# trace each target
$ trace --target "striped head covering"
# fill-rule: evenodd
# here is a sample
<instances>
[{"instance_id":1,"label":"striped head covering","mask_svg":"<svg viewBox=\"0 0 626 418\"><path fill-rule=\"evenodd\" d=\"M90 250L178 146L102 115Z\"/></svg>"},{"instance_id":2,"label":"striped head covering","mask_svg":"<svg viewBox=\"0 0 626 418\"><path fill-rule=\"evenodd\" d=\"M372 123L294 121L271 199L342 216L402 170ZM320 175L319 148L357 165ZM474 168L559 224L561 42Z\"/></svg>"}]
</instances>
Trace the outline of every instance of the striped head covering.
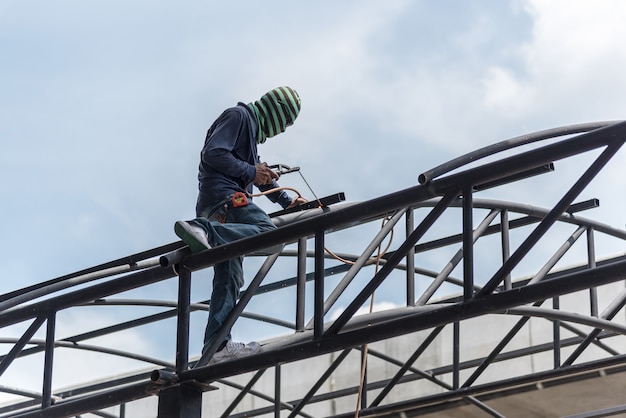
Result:
<instances>
[{"instance_id":1,"label":"striped head covering","mask_svg":"<svg viewBox=\"0 0 626 418\"><path fill-rule=\"evenodd\" d=\"M267 139L285 131L286 127L291 126L299 114L301 106L301 102L299 96L296 91L291 88L286 86L282 86L274 89L262 96L260 100L248 104L256 115L259 125L257 136L257 143L264 143Z\"/></svg>"}]
</instances>

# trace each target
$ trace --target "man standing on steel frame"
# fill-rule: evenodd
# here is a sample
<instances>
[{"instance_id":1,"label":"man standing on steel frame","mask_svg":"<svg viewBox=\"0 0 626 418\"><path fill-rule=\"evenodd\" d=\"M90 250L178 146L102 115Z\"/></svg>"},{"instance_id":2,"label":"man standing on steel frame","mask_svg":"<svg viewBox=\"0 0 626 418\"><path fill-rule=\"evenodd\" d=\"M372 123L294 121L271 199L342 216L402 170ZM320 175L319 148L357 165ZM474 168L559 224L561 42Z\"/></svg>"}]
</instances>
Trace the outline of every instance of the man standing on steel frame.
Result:
<instances>
[{"instance_id":1,"label":"man standing on steel frame","mask_svg":"<svg viewBox=\"0 0 626 418\"><path fill-rule=\"evenodd\" d=\"M264 192L279 187L276 180L280 176L268 167L266 163L261 163L257 150L257 145L282 132L295 121L300 111L301 102L297 92L288 86L272 89L259 100L248 104L240 103L224 111L209 129L201 153L199 168L199 192L196 208L196 218L188 221L177 221L174 228L176 234L195 252L275 229L274 225L267 214L252 202L252 184ZM243 257L238 257L214 265L214 275L208 322L206 327L203 351L203 355L215 338L217 333L237 302L244 280L242 265ZM230 332L211 359L210 364L256 353L261 346L256 342L244 343L232 342ZM285 208L293 207L307 201L300 197L293 198L282 190L269 193L266 197Z\"/></svg>"}]
</instances>

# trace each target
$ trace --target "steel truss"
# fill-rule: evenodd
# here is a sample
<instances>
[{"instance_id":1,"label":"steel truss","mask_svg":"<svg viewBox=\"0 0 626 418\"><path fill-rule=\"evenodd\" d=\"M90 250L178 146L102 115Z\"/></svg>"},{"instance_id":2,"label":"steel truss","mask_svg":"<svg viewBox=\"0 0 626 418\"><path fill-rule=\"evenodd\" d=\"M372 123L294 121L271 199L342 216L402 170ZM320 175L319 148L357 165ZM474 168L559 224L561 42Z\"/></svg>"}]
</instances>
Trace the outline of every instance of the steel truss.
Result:
<instances>
[{"instance_id":1,"label":"steel truss","mask_svg":"<svg viewBox=\"0 0 626 418\"><path fill-rule=\"evenodd\" d=\"M42 354L41 392L16 388L3 382L0 391L22 397L0 407L0 417L62 417L89 414L105 417L124 417L128 403L149 396L158 396L159 417L200 418L203 392L207 398L227 387L238 392L221 410L210 409L210 416L316 416L328 404L343 399L359 400L359 416L412 416L464 404L474 406L490 416L505 416L488 404L490 399L592 375L624 372L626 353L614 346L623 347L626 325L615 317L626 304L626 292L618 292L600 313L599 288L626 279L626 253L598 256L595 237L602 235L623 244L626 231L578 215L580 211L599 205L597 199L575 203L584 189L611 160L626 140L626 122L608 122L569 126L518 137L473 152L422 174L417 186L361 203L343 204L273 217L279 229L192 255L179 241L0 296L0 327L5 330L21 329L21 335L0 339L9 350L0 358L0 377L19 360ZM190 357L191 315L208 310L209 300L192 301L192 274L240 254L260 261L226 326L230 327L240 318L285 328L287 335L267 341L259 354L226 363L205 366L217 347L211 347L204 357ZM554 162L590 153L594 158L550 209L515 202L476 198L476 191L492 190L554 170ZM111 370L117 375L100 382L81 382L69 390L53 389L55 353L61 350L90 351L102 355L134 360L151 368L119 377L124 370ZM97 342L118 333L171 320L176 319L176 351L162 359L141 354L126 346L114 348ZM60 313L87 308L109 309L122 306L149 307L157 311L67 337L56 336ZM462 332L474 318L508 318L502 338L485 354L465 359ZM287 289L295 300L292 320L259 313L249 308L255 299ZM285 369L320 357L328 360L316 376L299 376L298 384L306 389L298 396L285 399ZM501 377L487 376L497 365L544 354L552 356L552 365L546 369ZM390 283L404 291L401 306L380 312L358 314L375 293ZM553 328L551 339L512 349L510 344L532 319L549 321ZM126 299L121 295L172 279L178 282L177 300ZM423 358L447 330L451 336L450 359L435 365L424 365ZM356 355L358 382L328 389L327 381L345 373L346 363ZM400 359L382 349L385 341L405 340L409 338L412 354ZM494 271L485 274L478 248L486 240L499 261ZM476 160L548 139L553 142L479 165ZM574 266L556 268L581 239L587 257ZM560 302L568 294L588 291L588 305L561 310ZM350 253L330 253L327 247L339 233L352 237ZM455 233L439 233L442 218L460 211L461 229ZM547 237L560 239L561 245L539 261L534 251ZM531 259L540 266L526 277L515 277L517 267ZM383 220L369 243L358 230ZM434 268L430 255L443 249L449 252L441 267ZM354 417L356 404L322 416ZM383 249L397 227L405 232L398 245ZM387 374L369 371L372 363L386 363ZM625 405L608 405L605 415L626 410ZM257 385L268 377L274 381L270 392ZM293 260L291 269L275 267L285 260ZM416 381L431 388L416 392ZM335 318L332 311L345 303L345 307ZM258 399L249 409L245 398ZM523 237L516 246L511 236ZM365 245L361 254L352 250ZM595 356L584 358L593 348Z\"/></svg>"}]
</instances>

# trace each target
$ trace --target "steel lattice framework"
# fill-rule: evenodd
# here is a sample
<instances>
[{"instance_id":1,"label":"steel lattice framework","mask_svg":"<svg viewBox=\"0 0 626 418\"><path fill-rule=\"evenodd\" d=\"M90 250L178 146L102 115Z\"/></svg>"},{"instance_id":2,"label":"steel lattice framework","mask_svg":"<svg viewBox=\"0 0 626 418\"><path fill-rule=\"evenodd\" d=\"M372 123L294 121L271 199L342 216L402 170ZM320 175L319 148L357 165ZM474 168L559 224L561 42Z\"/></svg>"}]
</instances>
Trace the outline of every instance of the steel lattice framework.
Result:
<instances>
[{"instance_id":1,"label":"steel lattice framework","mask_svg":"<svg viewBox=\"0 0 626 418\"><path fill-rule=\"evenodd\" d=\"M0 390L19 399L0 406L0 417L53 417L80 416L124 417L130 401L158 396L158 417L201 417L203 393L211 406L209 416L355 416L354 408L337 407L339 399L358 399L359 416L412 416L468 404L491 416L506 416L488 401L507 393L529 391L539 383L556 385L600 371L611 374L624 372L626 352L615 347L625 347L626 323L617 315L626 303L626 292L614 292L600 313L598 289L626 279L625 230L579 216L580 211L599 205L597 199L575 202L626 141L626 122L601 122L557 128L511 139L470 153L422 174L416 186L364 202L348 203L275 216L276 230L192 255L179 241L0 296L1 342L7 350L0 359ZM261 353L234 361L206 366L217 346L200 358L190 353L191 316L208 310L209 300L192 301L192 275L239 254L258 261L256 272L247 267L248 284L226 325L230 327L239 319L284 328L283 336L266 341ZM522 181L539 181L555 169L555 162L590 154L580 174L566 176L567 184L551 208L478 197L477 192L494 192ZM96 353L99 359L111 357L133 360L141 371L111 370L112 377L96 382L79 382L70 390L53 389L56 354L63 351ZM175 320L175 336L154 335L155 345L165 338L175 339L176 346L161 358L148 356L128 345L114 347L105 343L110 336ZM149 315L136 308L134 317L60 338L58 327L68 314L85 309L113 309L122 307L151 308ZM485 353L467 359L462 330L471 330L470 321L484 317L507 320L498 328L503 332ZM41 391L20 389L1 379L3 374L25 359L41 358ZM533 319L545 320L553 329L548 339L511 348L511 343ZM255 300L277 292L289 295L289 313L275 316L252 309ZM551 366L529 372L489 373L507 362L519 362L541 354L551 357ZM177 284L175 301L123 297L173 279ZM392 287L401 301L393 309L361 314L375 293ZM449 359L428 365L424 357L449 329ZM588 303L562 309L559 301L576 292L588 292ZM298 374L299 393L283 379L313 363L318 372ZM388 341L401 341L411 354L402 358L384 348ZM613 255L597 254L596 245L599 236L612 240ZM359 381L331 387L326 382L343 380L349 363ZM210 396L226 389L235 394L224 403L211 403ZM613 404L600 411L606 416L626 410L626 405ZM349 252L329 252L328 247L347 242ZM574 251L577 262L562 268L559 263ZM520 277L518 272L521 265L539 266ZM259 382L271 379L271 391ZM572 249L585 248L582 258ZM493 157L505 151L509 156Z\"/></svg>"}]
</instances>

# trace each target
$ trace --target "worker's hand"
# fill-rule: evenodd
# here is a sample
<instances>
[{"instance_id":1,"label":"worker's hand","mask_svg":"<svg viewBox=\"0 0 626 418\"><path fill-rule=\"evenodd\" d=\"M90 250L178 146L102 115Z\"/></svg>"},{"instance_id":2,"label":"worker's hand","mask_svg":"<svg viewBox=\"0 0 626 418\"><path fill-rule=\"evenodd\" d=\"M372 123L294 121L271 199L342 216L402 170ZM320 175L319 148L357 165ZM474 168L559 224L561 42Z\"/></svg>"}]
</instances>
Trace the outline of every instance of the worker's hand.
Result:
<instances>
[{"instance_id":1,"label":"worker's hand","mask_svg":"<svg viewBox=\"0 0 626 418\"><path fill-rule=\"evenodd\" d=\"M254 180L254 185L261 185L270 184L274 179L278 179L279 175L274 171L268 167L267 163L259 163L255 165L256 169L256 174Z\"/></svg>"},{"instance_id":2,"label":"worker's hand","mask_svg":"<svg viewBox=\"0 0 626 418\"><path fill-rule=\"evenodd\" d=\"M297 198L293 198L290 204L287 209L295 207L301 205L299 204L307 203L308 201L307 199L300 197L295 197Z\"/></svg>"}]
</instances>

